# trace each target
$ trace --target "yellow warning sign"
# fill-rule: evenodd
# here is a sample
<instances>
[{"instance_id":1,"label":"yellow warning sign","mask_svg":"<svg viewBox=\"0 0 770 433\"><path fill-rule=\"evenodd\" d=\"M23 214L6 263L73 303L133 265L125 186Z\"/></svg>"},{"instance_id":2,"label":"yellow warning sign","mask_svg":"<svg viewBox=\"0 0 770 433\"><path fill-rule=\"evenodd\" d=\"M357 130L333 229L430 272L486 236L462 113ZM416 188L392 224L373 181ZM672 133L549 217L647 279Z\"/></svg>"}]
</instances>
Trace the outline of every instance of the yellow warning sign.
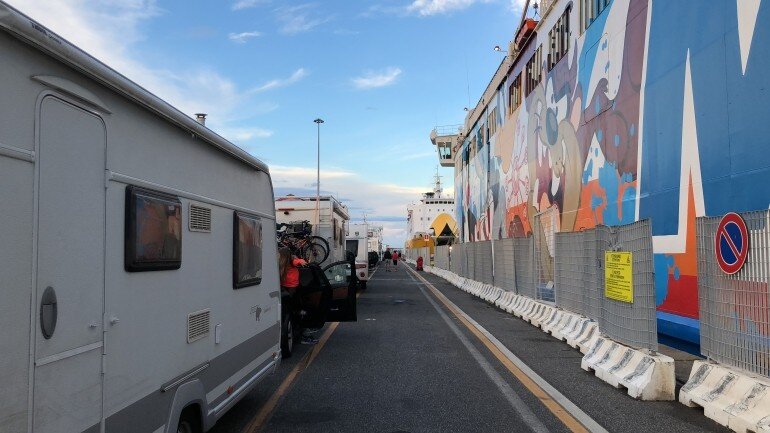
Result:
<instances>
[{"instance_id":1,"label":"yellow warning sign","mask_svg":"<svg viewBox=\"0 0 770 433\"><path fill-rule=\"evenodd\" d=\"M629 303L633 303L633 285L632 262L632 252L619 252L605 251L605 297L611 299Z\"/></svg>"}]
</instances>

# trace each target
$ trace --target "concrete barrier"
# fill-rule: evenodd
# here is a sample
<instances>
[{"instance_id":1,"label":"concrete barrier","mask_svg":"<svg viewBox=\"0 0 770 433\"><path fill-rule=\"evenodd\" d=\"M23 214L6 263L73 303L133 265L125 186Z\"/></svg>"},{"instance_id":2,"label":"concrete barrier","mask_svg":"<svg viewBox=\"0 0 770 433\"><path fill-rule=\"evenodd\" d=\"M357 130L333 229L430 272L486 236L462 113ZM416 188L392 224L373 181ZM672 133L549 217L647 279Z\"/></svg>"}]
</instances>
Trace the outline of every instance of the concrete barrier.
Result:
<instances>
[{"instance_id":1,"label":"concrete barrier","mask_svg":"<svg viewBox=\"0 0 770 433\"><path fill-rule=\"evenodd\" d=\"M524 297L523 301L518 305L516 309L513 310L512 314L518 318L522 318L529 311L536 307L536 302L530 298Z\"/></svg>"},{"instance_id":2,"label":"concrete barrier","mask_svg":"<svg viewBox=\"0 0 770 433\"><path fill-rule=\"evenodd\" d=\"M543 324L547 322L558 310L558 309L552 306L543 303L543 307L540 313L534 316L529 322L533 325L542 328Z\"/></svg>"},{"instance_id":3,"label":"concrete barrier","mask_svg":"<svg viewBox=\"0 0 770 433\"><path fill-rule=\"evenodd\" d=\"M596 322L584 317L526 297L508 292L496 287L450 274L444 274L451 282L456 280L458 288L481 298L528 322L561 340L566 340L570 346L579 348L584 355L580 366L585 370L594 372L597 377L617 388L625 387L630 397L643 400L673 400L675 389L674 360L669 357L630 348L600 335ZM739 409L748 416L742 418L728 417L726 423L733 419L733 425L745 425L750 427L756 424L769 426L767 430L752 430L770 433L770 414L766 414L770 405L770 384L753 386L745 385L735 389L746 391L741 402L733 401L733 413ZM692 393L704 386L713 394L715 383L720 379L694 381L691 375ZM706 400L696 397L686 397L686 401L679 397L682 402L689 405L704 405ZM708 378L702 374L697 377Z\"/></svg>"},{"instance_id":4,"label":"concrete barrier","mask_svg":"<svg viewBox=\"0 0 770 433\"><path fill-rule=\"evenodd\" d=\"M747 432L770 432L770 379L754 377L730 368L706 361L695 361L688 381L682 388L679 395L679 401L690 407L703 407L704 415L718 423L740 433Z\"/></svg>"},{"instance_id":5,"label":"concrete barrier","mask_svg":"<svg viewBox=\"0 0 770 433\"><path fill-rule=\"evenodd\" d=\"M580 320L582 316L569 312L564 312L562 319L559 323L559 326L555 326L551 331L550 334L561 341L566 340L566 334L574 329L574 327Z\"/></svg>"},{"instance_id":6,"label":"concrete barrier","mask_svg":"<svg viewBox=\"0 0 770 433\"><path fill-rule=\"evenodd\" d=\"M509 303L503 307L504 311L505 311L510 314L511 314L513 309L518 303L522 301L523 297L523 296L516 294L514 294L514 295Z\"/></svg>"},{"instance_id":7,"label":"concrete barrier","mask_svg":"<svg viewBox=\"0 0 770 433\"><path fill-rule=\"evenodd\" d=\"M510 301L514 294L511 292L505 291L501 289L499 289L502 293L494 303L498 308L503 309L504 305L507 305Z\"/></svg>"},{"instance_id":8,"label":"concrete barrier","mask_svg":"<svg viewBox=\"0 0 770 433\"><path fill-rule=\"evenodd\" d=\"M674 360L668 356L657 354L650 354L626 346L606 338L602 337L596 339L593 345L584 356L580 366L585 370L594 372L597 377L617 388L625 387L629 396L637 399L667 401L674 400L675 387Z\"/></svg>"},{"instance_id":9,"label":"concrete barrier","mask_svg":"<svg viewBox=\"0 0 770 433\"><path fill-rule=\"evenodd\" d=\"M565 334L565 337L567 344L574 348L578 348L578 342L583 338L592 332L591 329L596 329L597 325L593 320L583 317L578 321L577 326L571 331Z\"/></svg>"}]
</instances>

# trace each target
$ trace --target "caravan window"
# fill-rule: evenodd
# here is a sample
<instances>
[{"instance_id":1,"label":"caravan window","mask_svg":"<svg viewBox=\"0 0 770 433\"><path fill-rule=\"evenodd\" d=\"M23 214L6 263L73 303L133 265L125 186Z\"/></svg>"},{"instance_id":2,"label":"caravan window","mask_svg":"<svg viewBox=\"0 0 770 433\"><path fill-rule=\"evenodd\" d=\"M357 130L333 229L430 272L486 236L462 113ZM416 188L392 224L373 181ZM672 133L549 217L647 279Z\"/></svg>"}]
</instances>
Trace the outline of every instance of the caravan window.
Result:
<instances>
[{"instance_id":1,"label":"caravan window","mask_svg":"<svg viewBox=\"0 0 770 433\"><path fill-rule=\"evenodd\" d=\"M126 203L124 265L127 272L134 272L179 269L181 265L182 237L182 209L179 197L134 186L127 186L126 191Z\"/></svg>"},{"instance_id":2,"label":"caravan window","mask_svg":"<svg viewBox=\"0 0 770 433\"><path fill-rule=\"evenodd\" d=\"M236 289L259 284L261 283L262 275L262 263L263 239L261 219L258 217L235 211L234 216L233 271L233 287Z\"/></svg>"}]
</instances>

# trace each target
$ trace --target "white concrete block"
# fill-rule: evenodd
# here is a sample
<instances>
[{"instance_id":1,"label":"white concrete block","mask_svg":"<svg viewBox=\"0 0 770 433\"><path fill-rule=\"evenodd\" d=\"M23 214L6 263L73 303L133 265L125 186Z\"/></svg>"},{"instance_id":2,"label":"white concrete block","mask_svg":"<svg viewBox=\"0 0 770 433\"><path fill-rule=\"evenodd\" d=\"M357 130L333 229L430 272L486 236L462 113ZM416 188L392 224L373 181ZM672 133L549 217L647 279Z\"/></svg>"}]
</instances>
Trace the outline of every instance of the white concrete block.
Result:
<instances>
[{"instance_id":1,"label":"white concrete block","mask_svg":"<svg viewBox=\"0 0 770 433\"><path fill-rule=\"evenodd\" d=\"M606 338L599 336L583 358L580 366L587 371L594 371L595 375L606 382L618 388L625 387L629 395L634 398L644 400L674 400L675 382L673 358L658 354L650 354L626 346Z\"/></svg>"},{"instance_id":2,"label":"white concrete block","mask_svg":"<svg viewBox=\"0 0 770 433\"><path fill-rule=\"evenodd\" d=\"M679 402L691 407L699 406L703 408L705 416L730 429L737 432L770 432L770 379L753 376L735 369L706 361L695 361L689 380L682 388L679 395Z\"/></svg>"},{"instance_id":3,"label":"white concrete block","mask_svg":"<svg viewBox=\"0 0 770 433\"><path fill-rule=\"evenodd\" d=\"M572 313L567 313L567 319L563 321L561 326L554 329L551 333L554 337L562 341L566 340L566 334L574 329L574 328L580 320L582 316Z\"/></svg>"},{"instance_id":4,"label":"white concrete block","mask_svg":"<svg viewBox=\"0 0 770 433\"><path fill-rule=\"evenodd\" d=\"M531 318L533 319L529 322L535 326L540 327L552 317L552 315L556 313L557 309L550 305L544 304L541 313Z\"/></svg>"}]
</instances>

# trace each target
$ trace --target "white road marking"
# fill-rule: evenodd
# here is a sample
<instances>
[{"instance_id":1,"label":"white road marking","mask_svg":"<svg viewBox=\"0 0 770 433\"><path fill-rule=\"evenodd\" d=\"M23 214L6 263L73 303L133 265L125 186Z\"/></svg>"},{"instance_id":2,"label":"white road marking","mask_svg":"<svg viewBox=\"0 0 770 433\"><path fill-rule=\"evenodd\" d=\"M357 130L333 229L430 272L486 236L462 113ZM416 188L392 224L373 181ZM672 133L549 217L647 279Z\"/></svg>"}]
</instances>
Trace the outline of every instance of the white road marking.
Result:
<instances>
[{"instance_id":1,"label":"white road marking","mask_svg":"<svg viewBox=\"0 0 770 433\"><path fill-rule=\"evenodd\" d=\"M470 323L480 332L517 367L522 371L550 396L553 400L557 402L586 428L590 431L596 433L609 433L602 426L535 372L530 367L514 354L492 334L479 324L466 313L439 291L433 287L438 292L436 296L441 296L442 301L450 305L466 320ZM424 295L427 295L422 286L420 288ZM432 286L428 281L423 282ZM435 302L432 302L435 308Z\"/></svg>"},{"instance_id":2,"label":"white road marking","mask_svg":"<svg viewBox=\"0 0 770 433\"><path fill-rule=\"evenodd\" d=\"M422 284L417 285L421 292L438 313L448 326L461 342L491 380L498 388L514 410L518 413L522 420L535 432L541 432L546 433L550 431L538 418L516 392L500 374L495 369L462 332L425 290ZM410 274L410 278L414 279Z\"/></svg>"}]
</instances>

